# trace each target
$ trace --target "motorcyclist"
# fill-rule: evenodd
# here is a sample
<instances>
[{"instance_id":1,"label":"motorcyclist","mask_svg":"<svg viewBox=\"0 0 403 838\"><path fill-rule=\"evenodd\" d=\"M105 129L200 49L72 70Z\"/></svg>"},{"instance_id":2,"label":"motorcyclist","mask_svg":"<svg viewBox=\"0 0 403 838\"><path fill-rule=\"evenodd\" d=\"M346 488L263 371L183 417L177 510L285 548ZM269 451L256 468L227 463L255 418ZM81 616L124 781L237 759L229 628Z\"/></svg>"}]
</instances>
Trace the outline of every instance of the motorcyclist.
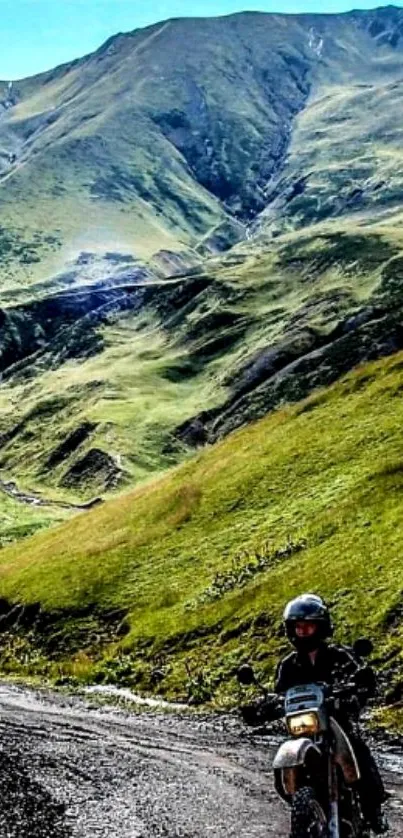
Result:
<instances>
[{"instance_id":1,"label":"motorcyclist","mask_svg":"<svg viewBox=\"0 0 403 838\"><path fill-rule=\"evenodd\" d=\"M357 728L358 717L360 709L375 692L375 677L372 669L365 665L346 647L330 644L327 639L334 633L328 608L321 598L312 594L304 594L292 600L286 606L283 617L286 633L296 650L280 662L277 668L275 682L275 693L283 693L291 687L309 683L323 682L331 685L355 681L357 685L357 694L346 702L342 702L338 714L338 719L348 734L354 748L361 775L359 790L363 813L374 833L379 834L386 832L388 827L382 811L382 804L386 798L384 786L376 764L368 747Z\"/></svg>"}]
</instances>

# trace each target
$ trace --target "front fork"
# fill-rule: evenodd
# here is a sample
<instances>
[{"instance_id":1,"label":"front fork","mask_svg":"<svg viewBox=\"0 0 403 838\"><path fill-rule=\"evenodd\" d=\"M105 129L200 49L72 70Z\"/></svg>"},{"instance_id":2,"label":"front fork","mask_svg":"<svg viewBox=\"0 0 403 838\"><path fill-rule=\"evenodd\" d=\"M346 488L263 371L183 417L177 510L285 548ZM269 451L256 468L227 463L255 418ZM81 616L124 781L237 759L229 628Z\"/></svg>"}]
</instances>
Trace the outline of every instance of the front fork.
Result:
<instances>
[{"instance_id":1,"label":"front fork","mask_svg":"<svg viewBox=\"0 0 403 838\"><path fill-rule=\"evenodd\" d=\"M339 798L339 786L336 765L330 754L328 761L328 781L329 803L329 815L328 832L329 838L340 838Z\"/></svg>"}]
</instances>

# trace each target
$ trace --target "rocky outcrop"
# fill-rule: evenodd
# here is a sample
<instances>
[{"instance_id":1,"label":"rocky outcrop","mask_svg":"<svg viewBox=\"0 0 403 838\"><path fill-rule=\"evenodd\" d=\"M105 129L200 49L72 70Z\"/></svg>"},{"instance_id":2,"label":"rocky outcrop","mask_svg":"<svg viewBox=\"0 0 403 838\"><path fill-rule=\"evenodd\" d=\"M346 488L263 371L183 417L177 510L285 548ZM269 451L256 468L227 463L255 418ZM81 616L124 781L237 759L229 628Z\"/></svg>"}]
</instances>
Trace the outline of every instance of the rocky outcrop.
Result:
<instances>
[{"instance_id":1,"label":"rocky outcrop","mask_svg":"<svg viewBox=\"0 0 403 838\"><path fill-rule=\"evenodd\" d=\"M0 370L3 378L31 376L35 374L35 365L46 356L46 367L57 366L69 358L85 358L101 350L103 343L98 327L110 317L141 306L144 294L142 288L130 285L107 288L85 288L48 296L43 299L12 308L0 310Z\"/></svg>"},{"instance_id":2,"label":"rocky outcrop","mask_svg":"<svg viewBox=\"0 0 403 838\"><path fill-rule=\"evenodd\" d=\"M50 470L58 466L71 456L82 444L88 440L96 429L96 424L87 421L82 423L69 434L51 453L47 459L44 466L45 471Z\"/></svg>"},{"instance_id":3,"label":"rocky outcrop","mask_svg":"<svg viewBox=\"0 0 403 838\"><path fill-rule=\"evenodd\" d=\"M75 461L64 474L61 480L61 485L74 490L81 489L94 489L99 490L100 487L105 490L113 490L117 485L122 475L122 471L113 457L106 452L96 448L90 448L83 456Z\"/></svg>"},{"instance_id":4,"label":"rocky outcrop","mask_svg":"<svg viewBox=\"0 0 403 838\"><path fill-rule=\"evenodd\" d=\"M281 344L268 347L246 364L238 377L232 383L232 394L223 405L212 410L203 412L179 426L175 434L176 439L188 446L195 447L215 442L234 430L262 416L283 404L295 402L305 398L317 388L328 386L354 367L364 362L377 359L403 349L403 307L393 311L393 306L381 307L381 290L377 296L379 304L365 307L348 317L326 336L311 329L284 340Z\"/></svg>"}]
</instances>

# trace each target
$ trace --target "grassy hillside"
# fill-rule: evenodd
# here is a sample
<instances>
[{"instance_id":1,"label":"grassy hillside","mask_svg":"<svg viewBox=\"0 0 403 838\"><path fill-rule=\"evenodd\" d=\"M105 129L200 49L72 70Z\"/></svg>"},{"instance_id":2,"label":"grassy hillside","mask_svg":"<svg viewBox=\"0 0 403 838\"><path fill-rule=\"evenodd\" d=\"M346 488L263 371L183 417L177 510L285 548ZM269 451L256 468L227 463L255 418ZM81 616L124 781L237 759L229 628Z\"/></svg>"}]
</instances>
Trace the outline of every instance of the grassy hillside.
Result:
<instances>
[{"instance_id":1,"label":"grassy hillside","mask_svg":"<svg viewBox=\"0 0 403 838\"><path fill-rule=\"evenodd\" d=\"M111 39L92 55L8 88L0 96L0 466L2 478L54 497L77 500L108 492L116 498L75 517L59 507L30 508L2 495L0 539L0 665L3 670L59 679L113 681L169 695L227 702L235 697L235 665L252 656L267 678L285 644L279 624L284 601L301 590L316 590L330 600L343 641L367 632L374 640L392 703L403 697L401 540L403 369L402 157L400 128L403 10L391 8L333 16L234 15L224 19L171 21Z\"/></svg>"},{"instance_id":2,"label":"grassy hillside","mask_svg":"<svg viewBox=\"0 0 403 838\"><path fill-rule=\"evenodd\" d=\"M317 52L319 60L314 72L310 94L305 106L296 117L290 142L282 167L268 183L266 191L267 208L258 217L254 228L276 234L291 229L298 229L329 219L350 218L354 224L370 224L384 219L386 224L400 226L403 167L400 121L396 122L395 116L401 109L401 33L401 9L389 7L368 12L355 12L338 18L338 41L334 44L335 20L331 15L313 19L311 34L313 47ZM343 61L337 52L343 46Z\"/></svg>"},{"instance_id":3,"label":"grassy hillside","mask_svg":"<svg viewBox=\"0 0 403 838\"><path fill-rule=\"evenodd\" d=\"M218 438L285 402L298 400L319 385L330 383L355 364L401 349L401 234L392 227L344 228L328 225L261 243L258 252L250 242L206 262L195 274L171 281L144 281L138 285L64 292L7 310L0 345L4 376L0 388L0 468L10 477L16 476L22 487L85 497L135 483L161 472L189 455L189 445L199 445ZM16 365L6 365L19 351L21 359Z\"/></svg>"},{"instance_id":4,"label":"grassy hillside","mask_svg":"<svg viewBox=\"0 0 403 838\"><path fill-rule=\"evenodd\" d=\"M48 506L39 506L32 505L22 502L17 502L2 491L0 493L0 549L15 541L19 541L35 533L41 529L45 529L56 522L61 521L67 517L70 513L65 509L50 505Z\"/></svg>"},{"instance_id":5,"label":"grassy hillside","mask_svg":"<svg viewBox=\"0 0 403 838\"><path fill-rule=\"evenodd\" d=\"M277 234L288 229L299 229L307 225L329 219L348 217L364 225L382 221L399 226L402 212L403 160L400 128L396 126L395 114L400 111L402 86L400 81L374 79L371 83L346 83L321 86L297 119L287 157L280 175L270 185L267 209L260 215L256 224L258 228Z\"/></svg>"},{"instance_id":6,"label":"grassy hillside","mask_svg":"<svg viewBox=\"0 0 403 838\"><path fill-rule=\"evenodd\" d=\"M35 78L15 83L11 94L4 89L4 103L7 108L0 122L2 224L15 243L2 285L8 289L52 275L80 250L130 252L144 260L162 250L189 251L202 242L206 251L211 236L213 251L243 236L245 217L263 207L262 187L284 150L284 130L306 97L309 85L303 78L309 66L307 38L296 48L301 27L295 22L290 45L284 41L281 24L259 16L238 16L222 20L176 20L113 38L92 55ZM23 229L32 256L27 264L18 257L18 245ZM298 72L283 72L288 55L296 53ZM44 229L54 240L50 249L39 239ZM249 71L251 37L254 42L254 74ZM280 98L277 106L267 88L276 85Z\"/></svg>"},{"instance_id":7,"label":"grassy hillside","mask_svg":"<svg viewBox=\"0 0 403 838\"><path fill-rule=\"evenodd\" d=\"M222 701L235 690L232 677L236 664L252 656L266 677L286 644L279 631L282 608L287 598L303 590L315 590L330 601L338 628L337 637L348 642L361 633L374 639L377 658L388 675L389 693L398 695L403 676L401 617L403 580L401 563L403 382L403 353L391 358L359 368L329 389L319 391L304 402L278 411L199 454L163 478L1 552L0 573L4 635L0 657L4 669L120 681L144 689L155 689L153 669L164 670L159 689L165 694L182 698L188 689Z\"/></svg>"}]
</instances>

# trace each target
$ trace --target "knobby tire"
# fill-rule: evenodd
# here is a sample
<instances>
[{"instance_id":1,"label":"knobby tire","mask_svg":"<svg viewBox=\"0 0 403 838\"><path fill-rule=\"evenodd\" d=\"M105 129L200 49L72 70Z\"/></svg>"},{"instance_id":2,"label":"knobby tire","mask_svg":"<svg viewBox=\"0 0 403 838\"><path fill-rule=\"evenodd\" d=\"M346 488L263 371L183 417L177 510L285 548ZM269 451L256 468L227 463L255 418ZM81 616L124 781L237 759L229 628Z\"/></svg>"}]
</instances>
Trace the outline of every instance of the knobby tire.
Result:
<instances>
[{"instance_id":1,"label":"knobby tire","mask_svg":"<svg viewBox=\"0 0 403 838\"><path fill-rule=\"evenodd\" d=\"M291 829L290 838L326 838L327 834L326 818L320 805L316 799L314 791L311 787L304 787L295 793L292 800L291 819Z\"/></svg>"}]
</instances>

